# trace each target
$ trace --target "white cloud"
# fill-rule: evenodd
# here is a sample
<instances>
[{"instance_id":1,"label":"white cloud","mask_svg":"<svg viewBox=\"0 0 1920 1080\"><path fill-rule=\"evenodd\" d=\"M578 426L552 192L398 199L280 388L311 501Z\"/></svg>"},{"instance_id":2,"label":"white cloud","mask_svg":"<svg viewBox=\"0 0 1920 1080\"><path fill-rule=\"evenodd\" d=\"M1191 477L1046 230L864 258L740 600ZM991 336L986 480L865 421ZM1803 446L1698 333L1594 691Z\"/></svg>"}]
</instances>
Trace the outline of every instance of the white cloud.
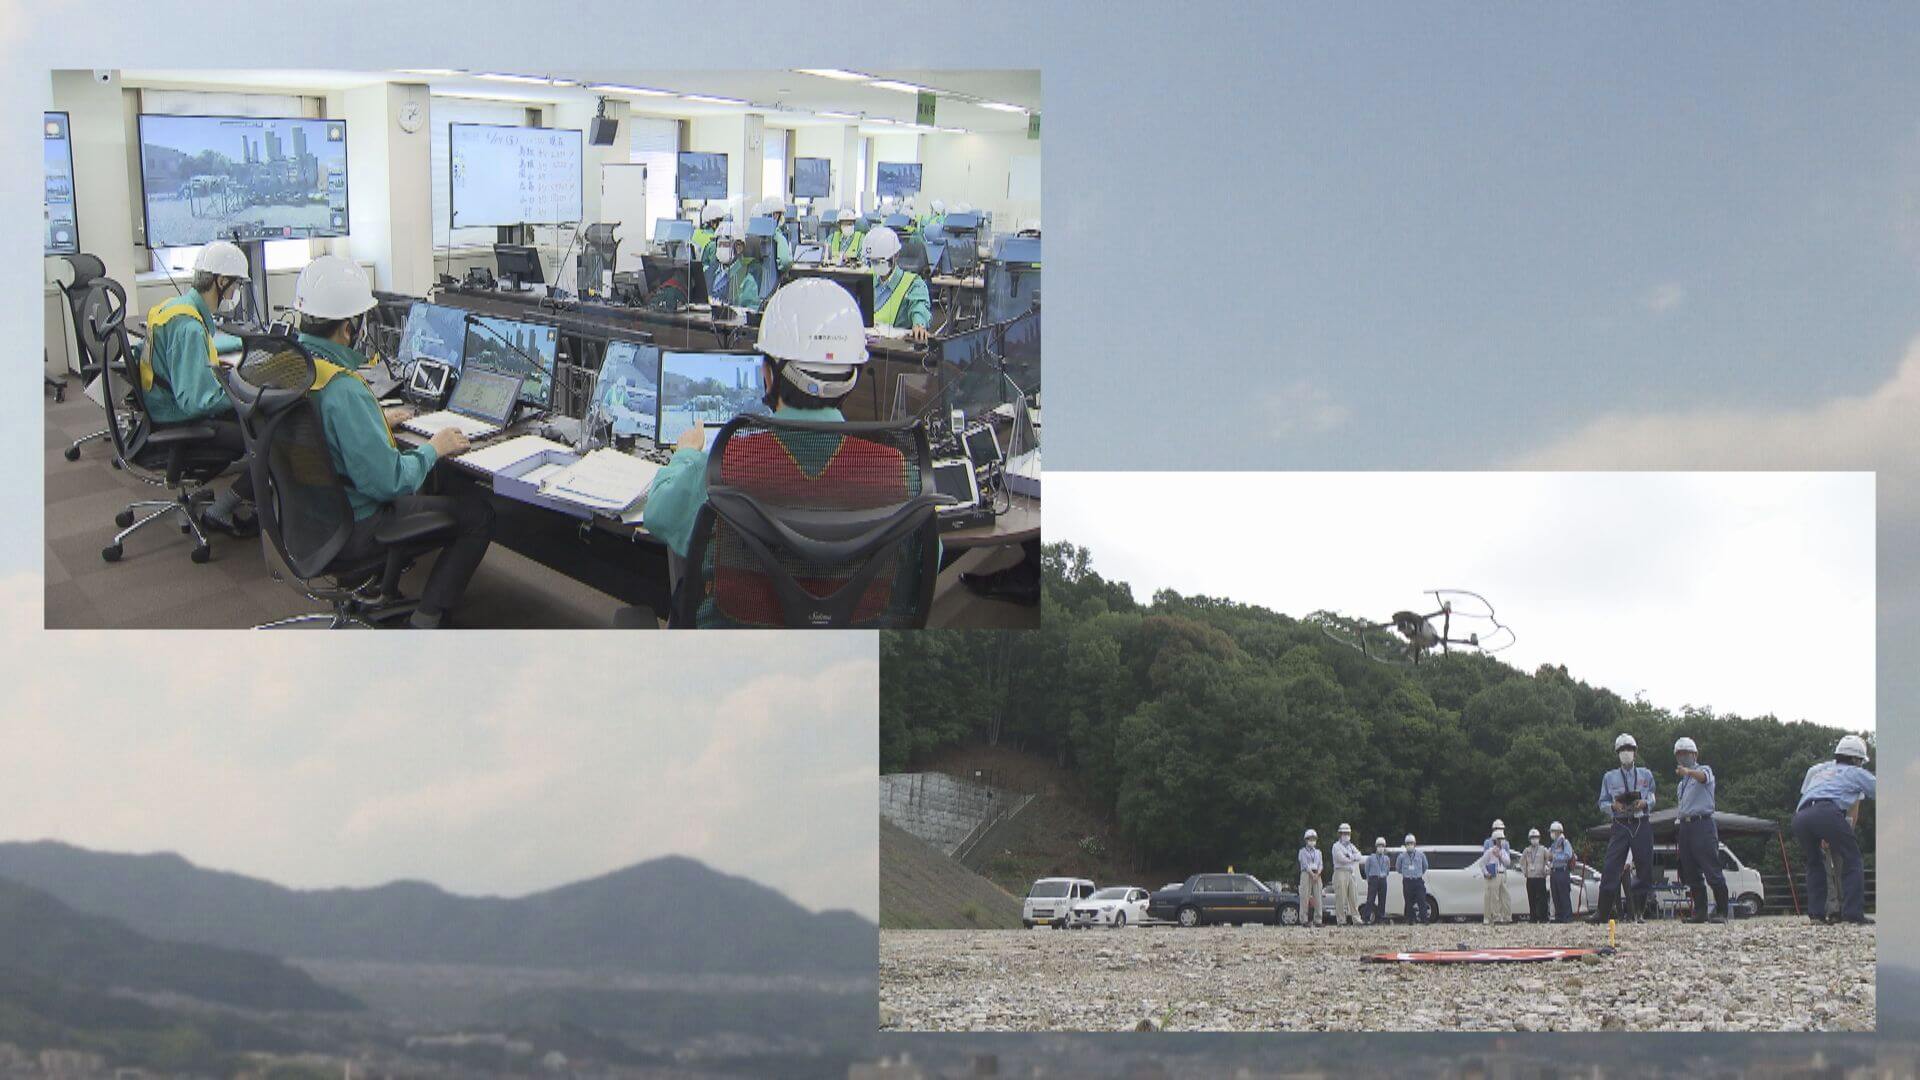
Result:
<instances>
[{"instance_id":1,"label":"white cloud","mask_svg":"<svg viewBox=\"0 0 1920 1080\"><path fill-rule=\"evenodd\" d=\"M1678 282L1667 282L1659 285L1649 291L1643 299L1644 307L1657 314L1665 314L1678 308L1687 300L1688 292L1684 285Z\"/></svg>"},{"instance_id":2,"label":"white cloud","mask_svg":"<svg viewBox=\"0 0 1920 1080\"><path fill-rule=\"evenodd\" d=\"M1348 407L1334 400L1329 392L1304 378L1283 386L1268 397L1265 412L1271 438L1282 439L1327 433L1345 424L1351 415Z\"/></svg>"},{"instance_id":3,"label":"white cloud","mask_svg":"<svg viewBox=\"0 0 1920 1080\"><path fill-rule=\"evenodd\" d=\"M1891 508L1908 514L1920 509L1920 401L1920 338L1914 339L1894 375L1868 394L1836 398L1811 407L1784 409L1707 408L1636 415L1623 413L1603 417L1508 464L1518 468L1841 469L1878 470Z\"/></svg>"}]
</instances>

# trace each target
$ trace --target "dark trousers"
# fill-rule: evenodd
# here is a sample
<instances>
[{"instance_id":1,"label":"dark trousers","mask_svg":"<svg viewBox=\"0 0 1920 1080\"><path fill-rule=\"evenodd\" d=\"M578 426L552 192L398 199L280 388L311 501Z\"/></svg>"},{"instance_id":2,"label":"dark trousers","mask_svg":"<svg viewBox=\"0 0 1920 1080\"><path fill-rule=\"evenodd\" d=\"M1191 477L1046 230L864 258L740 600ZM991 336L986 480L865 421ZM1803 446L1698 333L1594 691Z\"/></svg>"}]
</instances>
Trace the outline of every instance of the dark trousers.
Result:
<instances>
[{"instance_id":1,"label":"dark trousers","mask_svg":"<svg viewBox=\"0 0 1920 1080\"><path fill-rule=\"evenodd\" d=\"M1603 898L1619 896L1625 864L1630 852L1635 863L1629 907L1632 917L1639 917L1644 911L1651 889L1654 860L1652 827L1648 820L1641 818L1626 822L1616 820L1612 825L1602 871L1601 894Z\"/></svg>"},{"instance_id":2,"label":"dark trousers","mask_svg":"<svg viewBox=\"0 0 1920 1080\"><path fill-rule=\"evenodd\" d=\"M1723 870L1720 865L1717 826L1711 815L1678 822L1677 841L1681 880L1692 896L1695 918L1704 917L1707 909L1706 899L1708 887L1720 907L1720 914L1726 915L1727 886Z\"/></svg>"},{"instance_id":3,"label":"dark trousers","mask_svg":"<svg viewBox=\"0 0 1920 1080\"><path fill-rule=\"evenodd\" d=\"M1856 837L1844 811L1833 802L1821 801L1808 804L1796 813L1792 822L1792 829L1801 846L1805 870L1810 914L1816 917L1829 915L1837 905L1843 917L1849 919L1864 918L1864 874L1862 857ZM1841 896L1836 906L1828 901L1829 877L1821 848L1823 840L1839 860L1841 881L1833 884L1840 888Z\"/></svg>"},{"instance_id":4,"label":"dark trousers","mask_svg":"<svg viewBox=\"0 0 1920 1080\"><path fill-rule=\"evenodd\" d=\"M1367 892L1365 909L1363 911L1363 921L1374 923L1384 923L1386 917L1385 910L1387 891L1387 877L1370 877L1366 879Z\"/></svg>"},{"instance_id":5,"label":"dark trousers","mask_svg":"<svg viewBox=\"0 0 1920 1080\"><path fill-rule=\"evenodd\" d=\"M411 495L398 498L368 518L358 521L339 559L356 560L368 558L384 549L372 535L381 525L401 516L423 512L440 512L452 516L456 522L452 539L439 554L420 596L420 610L429 615L441 614L457 605L489 546L495 514L484 496L475 495L431 496Z\"/></svg>"},{"instance_id":6,"label":"dark trousers","mask_svg":"<svg viewBox=\"0 0 1920 1080\"><path fill-rule=\"evenodd\" d=\"M1406 921L1410 924L1424 921L1427 900L1426 887L1423 878L1403 878L1403 897Z\"/></svg>"},{"instance_id":7,"label":"dark trousers","mask_svg":"<svg viewBox=\"0 0 1920 1080\"><path fill-rule=\"evenodd\" d=\"M1545 923L1548 918L1548 887L1546 878L1527 877L1526 884L1528 897L1530 921L1534 923Z\"/></svg>"},{"instance_id":8,"label":"dark trousers","mask_svg":"<svg viewBox=\"0 0 1920 1080\"><path fill-rule=\"evenodd\" d=\"M1551 895L1554 922L1569 922L1572 916L1570 867L1562 866L1550 869Z\"/></svg>"},{"instance_id":9,"label":"dark trousers","mask_svg":"<svg viewBox=\"0 0 1920 1080\"><path fill-rule=\"evenodd\" d=\"M250 503L253 498L253 487L246 449L239 422L235 419L217 417L183 422L179 425L170 426L207 425L213 429L213 434L206 444L231 453L234 459L243 465L231 485L232 491L242 500Z\"/></svg>"}]
</instances>

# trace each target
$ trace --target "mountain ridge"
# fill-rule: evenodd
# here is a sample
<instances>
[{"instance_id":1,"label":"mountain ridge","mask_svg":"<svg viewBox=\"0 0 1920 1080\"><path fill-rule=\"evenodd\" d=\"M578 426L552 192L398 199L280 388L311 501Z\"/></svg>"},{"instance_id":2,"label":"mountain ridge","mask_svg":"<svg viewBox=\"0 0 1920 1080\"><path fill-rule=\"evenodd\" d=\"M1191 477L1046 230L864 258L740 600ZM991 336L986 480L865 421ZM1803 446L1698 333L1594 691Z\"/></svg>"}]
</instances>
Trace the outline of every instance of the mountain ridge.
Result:
<instances>
[{"instance_id":1,"label":"mountain ridge","mask_svg":"<svg viewBox=\"0 0 1920 1080\"><path fill-rule=\"evenodd\" d=\"M0 843L0 876L45 891L81 912L112 918L153 937L293 957L650 971L666 973L871 973L877 952L877 928L849 911L810 912L781 893L744 877L726 874L685 856L667 856L516 898L460 896L423 881L403 880L366 888L292 889L242 874L200 868L176 853L121 854L98 852L57 841Z\"/></svg>"}]
</instances>

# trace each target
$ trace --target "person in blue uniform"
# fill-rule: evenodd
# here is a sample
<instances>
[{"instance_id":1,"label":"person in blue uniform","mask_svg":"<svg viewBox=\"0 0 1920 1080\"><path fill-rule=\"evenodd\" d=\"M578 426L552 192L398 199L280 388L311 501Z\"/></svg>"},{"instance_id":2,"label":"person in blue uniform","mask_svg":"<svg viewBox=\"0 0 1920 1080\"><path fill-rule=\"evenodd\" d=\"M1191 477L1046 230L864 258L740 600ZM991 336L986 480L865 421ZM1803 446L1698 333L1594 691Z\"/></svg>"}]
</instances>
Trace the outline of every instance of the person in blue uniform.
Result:
<instances>
[{"instance_id":1,"label":"person in blue uniform","mask_svg":"<svg viewBox=\"0 0 1920 1080\"><path fill-rule=\"evenodd\" d=\"M1604 923L1614 918L1626 866L1631 853L1634 872L1627 918L1637 920L1651 893L1654 860L1652 830L1649 818L1656 799L1652 770L1636 765L1637 746L1631 735L1623 733L1616 738L1614 746L1620 765L1604 774L1597 804L1611 819L1608 847L1604 858L1599 903L1589 922Z\"/></svg>"},{"instance_id":2,"label":"person in blue uniform","mask_svg":"<svg viewBox=\"0 0 1920 1080\"><path fill-rule=\"evenodd\" d=\"M1876 778L1865 766L1869 760L1865 741L1855 734L1840 739L1832 760L1815 764L1806 771L1791 827L1802 849L1811 918L1815 921L1838 921L1871 926L1875 920L1865 915L1863 862L1855 830L1861 800L1876 796ZM1840 881L1831 883L1840 890L1839 902L1835 906L1829 898L1829 874L1821 849L1823 842L1835 855L1840 867Z\"/></svg>"}]
</instances>

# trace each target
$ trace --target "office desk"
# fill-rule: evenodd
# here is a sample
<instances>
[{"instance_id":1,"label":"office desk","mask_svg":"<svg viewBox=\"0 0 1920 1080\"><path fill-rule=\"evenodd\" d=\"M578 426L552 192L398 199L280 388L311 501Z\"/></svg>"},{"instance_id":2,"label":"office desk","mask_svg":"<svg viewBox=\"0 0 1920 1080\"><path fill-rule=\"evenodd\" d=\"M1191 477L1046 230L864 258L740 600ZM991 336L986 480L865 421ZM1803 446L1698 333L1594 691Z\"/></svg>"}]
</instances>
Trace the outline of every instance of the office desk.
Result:
<instances>
[{"instance_id":1,"label":"office desk","mask_svg":"<svg viewBox=\"0 0 1920 1080\"><path fill-rule=\"evenodd\" d=\"M496 514L494 542L542 565L629 604L648 607L665 619L671 604L667 546L641 525L600 516L584 521L562 512L494 494L492 474L464 464L459 456L438 461L433 474L448 492L476 492L487 497ZM1011 509L986 526L943 533L944 566L968 550L1017 545L1039 537L1041 514L1038 500L1014 495ZM486 442L492 443L535 432L538 423L518 423ZM395 441L409 448L428 441L412 432L395 429Z\"/></svg>"}]
</instances>

